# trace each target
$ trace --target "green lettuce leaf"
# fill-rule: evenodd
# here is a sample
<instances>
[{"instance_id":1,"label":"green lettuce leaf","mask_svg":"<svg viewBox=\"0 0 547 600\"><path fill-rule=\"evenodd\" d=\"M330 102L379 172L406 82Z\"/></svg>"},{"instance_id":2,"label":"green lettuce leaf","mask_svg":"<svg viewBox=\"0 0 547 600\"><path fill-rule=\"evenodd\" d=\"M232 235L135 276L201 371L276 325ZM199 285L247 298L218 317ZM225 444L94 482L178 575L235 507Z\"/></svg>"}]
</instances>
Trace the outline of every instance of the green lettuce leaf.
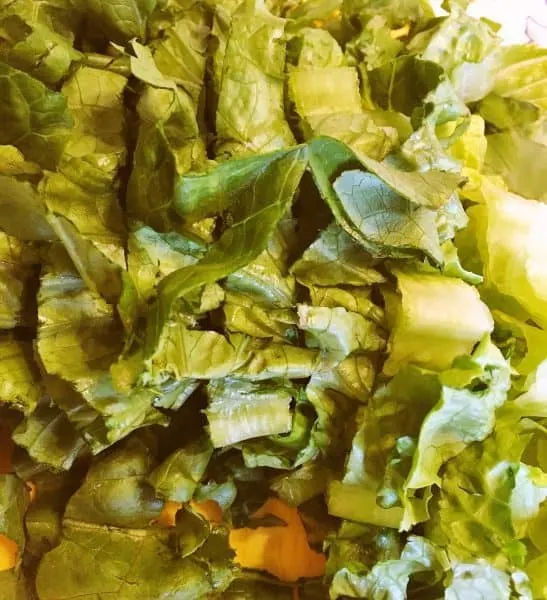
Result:
<instances>
[{"instance_id":1,"label":"green lettuce leaf","mask_svg":"<svg viewBox=\"0 0 547 600\"><path fill-rule=\"evenodd\" d=\"M307 248L303 254L291 267L291 272L299 282L305 285L326 286L336 286L340 285L353 286L369 285L375 283L380 283L384 281L383 276L373 268L373 262L369 254L346 233L340 226L333 224L320 233L319 237Z\"/></svg>"},{"instance_id":2,"label":"green lettuce leaf","mask_svg":"<svg viewBox=\"0 0 547 600\"><path fill-rule=\"evenodd\" d=\"M457 356L468 354L476 343L493 330L494 326L493 319L487 307L482 302L476 289L458 279L436 275L413 273L409 271L393 271L397 278L400 295L389 294L386 298L388 305L387 316L392 322L392 329L388 347L390 355L384 366L384 373L394 374L402 364L412 363L435 369L448 368ZM466 305L466 319L462 321L461 308Z\"/></svg>"},{"instance_id":3,"label":"green lettuce leaf","mask_svg":"<svg viewBox=\"0 0 547 600\"><path fill-rule=\"evenodd\" d=\"M329 205L336 218L340 219L340 213L332 189L332 180L343 171L354 166L357 160L370 172L375 175L402 197L417 205L436 209L444 205L455 191L460 179L457 175L432 170L425 173L398 168L392 161L386 160L380 162L361 153L353 153L342 143L332 139L319 137L312 141L309 148L310 164L315 181L323 197ZM344 221L339 221L342 226Z\"/></svg>"},{"instance_id":4,"label":"green lettuce leaf","mask_svg":"<svg viewBox=\"0 0 547 600\"><path fill-rule=\"evenodd\" d=\"M475 564L458 563L452 567L453 571L453 578L445 593L446 600L457 600L463 597L478 600L485 597L492 597L509 600L512 596L509 575L487 563L486 561L482 561Z\"/></svg>"},{"instance_id":5,"label":"green lettuce leaf","mask_svg":"<svg viewBox=\"0 0 547 600\"><path fill-rule=\"evenodd\" d=\"M57 236L47 219L47 210L37 191L29 181L20 181L13 177L0 175L0 227L9 235L23 240L34 241L49 241L56 240Z\"/></svg>"},{"instance_id":6,"label":"green lettuce leaf","mask_svg":"<svg viewBox=\"0 0 547 600\"><path fill-rule=\"evenodd\" d=\"M377 15L383 16L389 28L394 28L405 25L409 22L416 25L420 26L435 16L429 1L419 0L346 0L344 7L348 13L357 15L360 22L365 23Z\"/></svg>"},{"instance_id":7,"label":"green lettuce leaf","mask_svg":"<svg viewBox=\"0 0 547 600\"><path fill-rule=\"evenodd\" d=\"M226 296L226 301L223 306L226 329L230 332L239 332L257 338L267 338L278 342L289 341L297 334L295 325L296 317L291 309L274 309L256 304L252 298L245 294L240 294L229 291Z\"/></svg>"},{"instance_id":8,"label":"green lettuce leaf","mask_svg":"<svg viewBox=\"0 0 547 600\"><path fill-rule=\"evenodd\" d=\"M0 144L15 145L30 160L45 168L53 168L57 165L69 136L72 123L66 100L62 94L50 90L43 84L27 74L4 63L0 63L0 120L9 125L2 128L0 135Z\"/></svg>"},{"instance_id":9,"label":"green lettuce leaf","mask_svg":"<svg viewBox=\"0 0 547 600\"><path fill-rule=\"evenodd\" d=\"M420 583L427 586L435 583L441 579L444 571L447 567L447 560L443 553L426 539L418 536L410 536L398 559L378 562L368 574L355 573L347 568L340 569L334 576L330 589L330 599L335 600L340 597L381 599L387 597L396 600L404 600L407 596L407 587L412 576L420 575ZM427 578L423 582L423 575L427 573Z\"/></svg>"},{"instance_id":10,"label":"green lettuce leaf","mask_svg":"<svg viewBox=\"0 0 547 600\"><path fill-rule=\"evenodd\" d=\"M300 126L306 139L324 135L338 139L357 151L381 159L389 152L396 140L396 132L391 128L382 128L377 125L370 114L363 110L357 68L341 64L329 64L320 68L312 53L304 47L297 67L291 69L288 80L289 94L300 120ZM325 52L320 45L320 51Z\"/></svg>"},{"instance_id":11,"label":"green lettuce leaf","mask_svg":"<svg viewBox=\"0 0 547 600\"><path fill-rule=\"evenodd\" d=\"M372 70L368 75L370 83L372 97L379 106L387 110L400 112L410 116L427 101L428 94L437 88L443 76L443 69L430 60L423 60L414 56L402 56Z\"/></svg>"},{"instance_id":12,"label":"green lettuce leaf","mask_svg":"<svg viewBox=\"0 0 547 600\"><path fill-rule=\"evenodd\" d=\"M29 454L36 462L48 465L57 470L68 470L80 456L85 455L87 448L86 442L71 423L64 412L56 406L45 403L41 403L32 414L26 417L13 433L13 439L18 445L26 449Z\"/></svg>"},{"instance_id":13,"label":"green lettuce leaf","mask_svg":"<svg viewBox=\"0 0 547 600\"><path fill-rule=\"evenodd\" d=\"M331 308L343 308L350 312L357 313L380 325L384 322L384 311L370 299L371 295L371 288L361 287L348 288L311 286L309 289L311 303L313 306Z\"/></svg>"},{"instance_id":14,"label":"green lettuce leaf","mask_svg":"<svg viewBox=\"0 0 547 600\"><path fill-rule=\"evenodd\" d=\"M199 2L180 2L166 7L171 10L169 23L161 22L156 40L151 44L155 64L161 73L167 78L172 80L186 92L197 105L204 83L204 76L207 58L206 53L210 28L207 7Z\"/></svg>"},{"instance_id":15,"label":"green lettuce leaf","mask_svg":"<svg viewBox=\"0 0 547 600\"><path fill-rule=\"evenodd\" d=\"M544 292L545 280L541 258L544 241L542 225L547 215L545 205L537 201L524 198L501 189L484 180L482 187L485 204L470 209L468 213L474 228L479 255L484 264L485 284L516 303L540 325L545 325ZM499 308L510 307L504 300Z\"/></svg>"},{"instance_id":16,"label":"green lettuce leaf","mask_svg":"<svg viewBox=\"0 0 547 600\"><path fill-rule=\"evenodd\" d=\"M108 38L120 43L126 42L134 38L143 39L146 34L147 19L156 5L156 0L122 0L114 4L104 3L100 0L94 0L88 1L78 0L74 3L76 9L84 13L97 28Z\"/></svg>"},{"instance_id":17,"label":"green lettuce leaf","mask_svg":"<svg viewBox=\"0 0 547 600\"><path fill-rule=\"evenodd\" d=\"M503 48L495 65L495 77L492 91L503 98L509 97L518 101L531 103L543 109L547 109L547 50L535 45L516 45Z\"/></svg>"},{"instance_id":18,"label":"green lettuce leaf","mask_svg":"<svg viewBox=\"0 0 547 600\"><path fill-rule=\"evenodd\" d=\"M11 337L3 336L0 340L0 362L3 375L0 384L0 397L2 402L27 414L31 414L37 405L41 395L37 365L34 363L31 345L27 342L21 342Z\"/></svg>"},{"instance_id":19,"label":"green lettuce leaf","mask_svg":"<svg viewBox=\"0 0 547 600\"><path fill-rule=\"evenodd\" d=\"M161 513L163 502L154 497L152 489L144 481L155 463L154 452L142 438L134 437L93 463L83 484L69 502L63 521L63 532L60 544L43 558L38 569L37 588L40 598L48 599L117 593L127 598L158 597L198 598L227 587L233 576L228 564L230 553L222 530L213 532L197 517L185 512L181 526L170 532L149 524ZM51 575L61 563L64 575L61 579Z\"/></svg>"},{"instance_id":20,"label":"green lettuce leaf","mask_svg":"<svg viewBox=\"0 0 547 600\"><path fill-rule=\"evenodd\" d=\"M271 14L262 0L245 0L232 15L228 33L222 53L222 76L219 82L218 101L216 116L217 154L223 156L273 151L294 144L294 138L285 118L283 108L283 79L285 64L285 44L284 37L285 21Z\"/></svg>"},{"instance_id":21,"label":"green lettuce leaf","mask_svg":"<svg viewBox=\"0 0 547 600\"><path fill-rule=\"evenodd\" d=\"M32 279L33 268L38 262L39 258L37 249L0 231L0 329L11 329L20 325L27 325L32 323L32 316L26 306L29 293L29 285Z\"/></svg>"},{"instance_id":22,"label":"green lettuce leaf","mask_svg":"<svg viewBox=\"0 0 547 600\"><path fill-rule=\"evenodd\" d=\"M55 27L61 25L57 22L58 14L53 24L48 9L59 8L58 12L68 12L68 3L57 2L57 8L44 1L45 8L33 6L34 3L28 0L17 0L13 2L5 3L0 9L0 25L2 29L3 46L2 55L3 60L12 66L26 72L37 79L48 85L55 85L66 76L73 62L80 61L82 57L79 51L75 50L72 46L74 35L63 30L56 31Z\"/></svg>"},{"instance_id":23,"label":"green lettuce leaf","mask_svg":"<svg viewBox=\"0 0 547 600\"><path fill-rule=\"evenodd\" d=\"M143 303L154 297L157 283L166 276L175 271L197 262L203 255L205 251L205 246L200 240L196 240L174 232L162 234L145 225L135 224L134 229L129 232L127 262L128 270L139 297L140 302Z\"/></svg>"},{"instance_id":24,"label":"green lettuce leaf","mask_svg":"<svg viewBox=\"0 0 547 600\"><path fill-rule=\"evenodd\" d=\"M488 136L488 150L486 156L486 168L503 177L510 191L527 198L543 201L547 200L543 184L545 173L545 160L547 156L547 148L543 145L528 139L514 132L497 134Z\"/></svg>"},{"instance_id":25,"label":"green lettuce leaf","mask_svg":"<svg viewBox=\"0 0 547 600\"><path fill-rule=\"evenodd\" d=\"M39 294L39 305L38 309L40 324L38 333L37 350L46 371L68 381L79 394L69 394L61 392L56 400L96 451L126 435L137 428L152 424L166 424L166 417L154 407L154 403L171 391L168 381L165 389L136 387L129 390L116 388L110 369L119 356L123 343L120 326L116 318L113 307L85 286L83 281L75 272L63 253L53 258L54 262L44 274ZM98 435L102 443L95 439Z\"/></svg>"},{"instance_id":26,"label":"green lettuce leaf","mask_svg":"<svg viewBox=\"0 0 547 600\"><path fill-rule=\"evenodd\" d=\"M483 371L480 377L481 391L473 391L473 387L477 385L478 380L473 379L471 383L461 388L443 385L439 402L426 417L422 425L413 459L413 463L406 486L412 490L441 482L438 475L441 465L461 451L472 442L484 440L494 429L496 410L505 402L510 385L510 369L500 352L489 340L484 340L472 355L472 363L466 365L466 369L478 368Z\"/></svg>"},{"instance_id":27,"label":"green lettuce leaf","mask_svg":"<svg viewBox=\"0 0 547 600\"><path fill-rule=\"evenodd\" d=\"M131 57L131 72L147 85L141 95L137 108L140 121L137 144L133 158L133 167L128 187L128 211L130 216L147 224L162 232L170 229L175 216L170 206L174 199L174 185L179 175L202 167L206 160L205 142L198 108L205 77L205 54L207 47L207 15L204 7L196 3L177 9L172 19L153 48L134 43L132 47L137 57Z\"/></svg>"},{"instance_id":28,"label":"green lettuce leaf","mask_svg":"<svg viewBox=\"0 0 547 600\"><path fill-rule=\"evenodd\" d=\"M58 236L63 242L75 265L88 285L109 299L120 294L117 270L125 265L124 246L125 231L122 214L118 200L118 171L125 159L125 150L123 133L124 121L122 97L127 81L122 75L82 66L62 88L75 121L75 127L62 158L59 172L47 174L40 184L40 193L51 214L49 221Z\"/></svg>"},{"instance_id":29,"label":"green lettuce leaf","mask_svg":"<svg viewBox=\"0 0 547 600\"><path fill-rule=\"evenodd\" d=\"M221 197L227 197L231 200L225 210L231 225L209 249L202 259L194 265L174 272L165 278L159 286L159 300L153 309L149 324L147 347L148 354L154 350L164 324L170 315L172 307L176 300L189 294L209 283L213 283L245 266L259 255L265 248L274 229L291 204L294 193L306 165L305 149L298 147L294 149L246 159L228 161L209 173L199 176L205 189L214 190ZM255 166L252 176L253 184L241 172L241 167L248 168L249 162ZM220 178L221 173L229 176Z\"/></svg>"},{"instance_id":30,"label":"green lettuce leaf","mask_svg":"<svg viewBox=\"0 0 547 600\"><path fill-rule=\"evenodd\" d=\"M247 439L270 435L286 433L291 430L293 417L290 408L293 397L292 389L279 385L260 385L238 380L221 380L217 382L211 382L208 387L210 401L206 412L211 440L215 447L227 446Z\"/></svg>"},{"instance_id":31,"label":"green lettuce leaf","mask_svg":"<svg viewBox=\"0 0 547 600\"><path fill-rule=\"evenodd\" d=\"M192 499L198 485L206 470L213 453L213 449L207 436L203 436L175 451L150 473L147 480L154 488L159 497L168 500L185 503Z\"/></svg>"},{"instance_id":32,"label":"green lettuce leaf","mask_svg":"<svg viewBox=\"0 0 547 600\"><path fill-rule=\"evenodd\" d=\"M308 306L302 304L298 306L299 329L306 332L306 342L309 347L319 347L323 352L327 352L333 359L342 360L352 353L374 352L383 348L386 343L374 323L368 320L358 313L348 311L341 307L332 308Z\"/></svg>"},{"instance_id":33,"label":"green lettuce leaf","mask_svg":"<svg viewBox=\"0 0 547 600\"><path fill-rule=\"evenodd\" d=\"M442 260L434 212L424 207L416 206L400 196L375 175L361 171L346 171L334 182L333 187L339 199L342 209L355 227L355 236L375 256L407 256L414 251L422 252L438 264Z\"/></svg>"}]
</instances>

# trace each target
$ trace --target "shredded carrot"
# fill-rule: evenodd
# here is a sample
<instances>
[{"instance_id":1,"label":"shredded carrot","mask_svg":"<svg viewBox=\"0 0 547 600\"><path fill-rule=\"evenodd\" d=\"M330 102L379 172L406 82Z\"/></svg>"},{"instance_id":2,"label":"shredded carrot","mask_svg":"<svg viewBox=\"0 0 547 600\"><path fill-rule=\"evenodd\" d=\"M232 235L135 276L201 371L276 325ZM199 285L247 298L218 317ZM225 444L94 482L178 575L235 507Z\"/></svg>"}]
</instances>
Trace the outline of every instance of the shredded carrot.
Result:
<instances>
[{"instance_id":1,"label":"shredded carrot","mask_svg":"<svg viewBox=\"0 0 547 600\"><path fill-rule=\"evenodd\" d=\"M207 520L212 523L216 523L217 524L223 522L223 513L221 508L217 502L213 500L206 500L202 502L191 500L190 505L193 510Z\"/></svg>"},{"instance_id":2,"label":"shredded carrot","mask_svg":"<svg viewBox=\"0 0 547 600\"><path fill-rule=\"evenodd\" d=\"M326 560L324 555L311 549L309 545L305 529L297 509L287 505L277 498L270 498L252 517L261 518L267 515L272 515L284 521L287 525L281 526L236 529L231 531L229 537L230 546L236 553L236 562L245 568L264 570L284 581L293 582L304 577L318 577L324 574Z\"/></svg>"},{"instance_id":3,"label":"shredded carrot","mask_svg":"<svg viewBox=\"0 0 547 600\"><path fill-rule=\"evenodd\" d=\"M17 565L19 550L17 543L0 533L0 572L12 569Z\"/></svg>"},{"instance_id":4,"label":"shredded carrot","mask_svg":"<svg viewBox=\"0 0 547 600\"><path fill-rule=\"evenodd\" d=\"M14 444L8 428L0 424L0 474L4 474L12 472L12 457L14 448Z\"/></svg>"},{"instance_id":5,"label":"shredded carrot","mask_svg":"<svg viewBox=\"0 0 547 600\"><path fill-rule=\"evenodd\" d=\"M166 501L162 511L155 523L161 527L167 528L176 526L176 518L177 512L184 506L180 503L170 501Z\"/></svg>"}]
</instances>

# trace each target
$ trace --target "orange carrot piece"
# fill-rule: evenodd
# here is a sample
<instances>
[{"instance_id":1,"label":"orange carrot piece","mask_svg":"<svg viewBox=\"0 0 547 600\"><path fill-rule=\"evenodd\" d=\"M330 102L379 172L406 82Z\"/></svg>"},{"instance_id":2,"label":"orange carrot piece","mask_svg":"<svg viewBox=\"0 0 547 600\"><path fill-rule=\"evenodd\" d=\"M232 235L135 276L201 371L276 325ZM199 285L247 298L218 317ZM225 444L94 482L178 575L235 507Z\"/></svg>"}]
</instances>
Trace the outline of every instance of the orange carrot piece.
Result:
<instances>
[{"instance_id":1,"label":"orange carrot piece","mask_svg":"<svg viewBox=\"0 0 547 600\"><path fill-rule=\"evenodd\" d=\"M18 561L19 549L17 543L0 533L0 572L12 569L16 566Z\"/></svg>"},{"instance_id":2,"label":"orange carrot piece","mask_svg":"<svg viewBox=\"0 0 547 600\"><path fill-rule=\"evenodd\" d=\"M191 500L190 505L193 511L199 514L204 518L211 523L217 524L222 523L223 519L223 513L221 508L217 502L213 500L206 500L202 502Z\"/></svg>"},{"instance_id":3,"label":"orange carrot piece","mask_svg":"<svg viewBox=\"0 0 547 600\"><path fill-rule=\"evenodd\" d=\"M158 526L166 528L173 527L176 525L176 518L177 512L184 506L180 503L170 501L166 501L164 505L163 509L159 517L155 522Z\"/></svg>"},{"instance_id":4,"label":"orange carrot piece","mask_svg":"<svg viewBox=\"0 0 547 600\"><path fill-rule=\"evenodd\" d=\"M269 515L277 517L287 524L282 526L233 529L229 535L229 544L236 554L236 562L245 568L264 570L284 581L293 582L305 577L318 577L324 574L326 560L324 555L311 549L309 545L305 529L297 509L287 505L277 498L270 498L252 517L259 518Z\"/></svg>"}]
</instances>

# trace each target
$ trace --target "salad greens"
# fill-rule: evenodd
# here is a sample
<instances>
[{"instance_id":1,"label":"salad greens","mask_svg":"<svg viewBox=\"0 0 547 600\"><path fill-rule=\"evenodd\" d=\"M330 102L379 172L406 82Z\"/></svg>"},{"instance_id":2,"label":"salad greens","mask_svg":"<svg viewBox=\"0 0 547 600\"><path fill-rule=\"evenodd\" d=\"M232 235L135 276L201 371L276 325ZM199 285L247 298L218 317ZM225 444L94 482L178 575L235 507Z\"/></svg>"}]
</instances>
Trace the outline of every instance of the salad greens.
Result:
<instances>
[{"instance_id":1,"label":"salad greens","mask_svg":"<svg viewBox=\"0 0 547 600\"><path fill-rule=\"evenodd\" d=\"M302 599L547 599L547 206L547 51L534 45L503 46L494 23L469 17L465 1L446 1L440 17L425 0L118 0L0 0L0 595L3 600Z\"/></svg>"}]
</instances>

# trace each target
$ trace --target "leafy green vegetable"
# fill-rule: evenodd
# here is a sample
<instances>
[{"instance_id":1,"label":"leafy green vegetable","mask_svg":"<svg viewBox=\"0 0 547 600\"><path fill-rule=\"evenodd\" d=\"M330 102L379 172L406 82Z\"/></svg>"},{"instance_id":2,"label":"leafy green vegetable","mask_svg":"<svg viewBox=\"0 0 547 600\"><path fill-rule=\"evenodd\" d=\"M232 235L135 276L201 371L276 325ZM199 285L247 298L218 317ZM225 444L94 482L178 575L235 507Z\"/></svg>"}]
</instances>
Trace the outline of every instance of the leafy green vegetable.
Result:
<instances>
[{"instance_id":1,"label":"leafy green vegetable","mask_svg":"<svg viewBox=\"0 0 547 600\"><path fill-rule=\"evenodd\" d=\"M427 0L214 0L0 0L0 596L5 600L269 598L333 599L542 598L546 596L547 456L547 309L544 160L547 140L547 51L534 44L504 46L497 23L472 17L469 0L446 0L440 8Z\"/></svg>"},{"instance_id":2,"label":"leafy green vegetable","mask_svg":"<svg viewBox=\"0 0 547 600\"><path fill-rule=\"evenodd\" d=\"M156 0L122 0L114 4L106 4L98 0L87 2L77 0L74 5L90 18L95 25L99 27L107 38L111 38L116 42L124 42L136 37L143 38L146 33L146 24L147 18L156 6Z\"/></svg>"},{"instance_id":3,"label":"leafy green vegetable","mask_svg":"<svg viewBox=\"0 0 547 600\"><path fill-rule=\"evenodd\" d=\"M218 137L217 154L229 156L272 151L293 144L294 138L285 119L283 108L283 75L285 59L284 21L268 12L262 0L245 0L232 15L222 59L222 75L219 82L218 101L216 112L216 130Z\"/></svg>"},{"instance_id":4,"label":"leafy green vegetable","mask_svg":"<svg viewBox=\"0 0 547 600\"><path fill-rule=\"evenodd\" d=\"M388 305L387 313L393 320L393 328L388 347L390 356L384 367L384 371L389 374L394 374L402 364L413 363L432 368L442 369L450 366L453 360L459 356L468 354L476 343L493 330L493 320L485 304L483 304L476 290L461 280L434 275L414 273L407 271L395 270L400 295L389 294L386 298ZM459 317L462 304L466 306L468 317L463 328Z\"/></svg>"},{"instance_id":5,"label":"leafy green vegetable","mask_svg":"<svg viewBox=\"0 0 547 600\"><path fill-rule=\"evenodd\" d=\"M69 136L72 119L68 110L66 98L60 93L49 90L46 86L24 72L0 62L0 98L2 98L0 113L0 119L8 125L3 127L0 136L0 144L13 144L23 152L26 158L38 163L45 168L54 168L57 164Z\"/></svg>"},{"instance_id":6,"label":"leafy green vegetable","mask_svg":"<svg viewBox=\"0 0 547 600\"><path fill-rule=\"evenodd\" d=\"M293 397L290 389L281 386L273 387L253 384L236 380L209 384L209 391L210 401L206 412L209 425L211 440L215 447L227 446L246 439L275 434L286 433L291 430L292 420L290 405Z\"/></svg>"},{"instance_id":7,"label":"leafy green vegetable","mask_svg":"<svg viewBox=\"0 0 547 600\"><path fill-rule=\"evenodd\" d=\"M176 300L208 283L212 283L245 266L263 250L276 225L288 209L305 167L305 149L298 147L292 150L281 151L260 157L225 163L209 174L201 175L201 187L213 191L221 197L228 197L230 201L226 207L229 226L196 265L174 272L163 280L159 288L159 300L153 313L149 328L148 348L154 347L165 321L169 318L172 307ZM245 170L249 165L249 160L253 166L251 187L249 176L245 177ZM220 177L221 173L226 173L227 177Z\"/></svg>"},{"instance_id":8,"label":"leafy green vegetable","mask_svg":"<svg viewBox=\"0 0 547 600\"><path fill-rule=\"evenodd\" d=\"M70 500L63 521L63 533L60 544L43 558L37 576L37 589L41 598L71 597L86 594L122 593L128 598L140 598L143 594L166 595L193 598L227 586L231 578L231 572L223 566L223 555L214 548L207 549L207 540L201 540L201 556L184 557L179 550L189 532L183 528L171 534L151 525L150 521L160 514L163 502L154 498L152 489L144 484L144 478L155 462L148 445L138 438L132 438L121 447L93 464L82 486ZM58 564L63 564L65 575L62 579L50 576ZM100 573L92 565L101 567ZM226 547L225 556L230 556ZM82 570L83 565L90 567Z\"/></svg>"},{"instance_id":9,"label":"leafy green vegetable","mask_svg":"<svg viewBox=\"0 0 547 600\"><path fill-rule=\"evenodd\" d=\"M540 258L543 241L542 224L545 218L545 205L535 200L530 200L498 188L486 181L482 183L485 204L470 209L469 213L477 232L477 247L484 266L485 283L494 288L500 293L513 299L542 326L544 323L542 262ZM526 259L520 260L520 255ZM518 247L518 254L514 253Z\"/></svg>"}]
</instances>

